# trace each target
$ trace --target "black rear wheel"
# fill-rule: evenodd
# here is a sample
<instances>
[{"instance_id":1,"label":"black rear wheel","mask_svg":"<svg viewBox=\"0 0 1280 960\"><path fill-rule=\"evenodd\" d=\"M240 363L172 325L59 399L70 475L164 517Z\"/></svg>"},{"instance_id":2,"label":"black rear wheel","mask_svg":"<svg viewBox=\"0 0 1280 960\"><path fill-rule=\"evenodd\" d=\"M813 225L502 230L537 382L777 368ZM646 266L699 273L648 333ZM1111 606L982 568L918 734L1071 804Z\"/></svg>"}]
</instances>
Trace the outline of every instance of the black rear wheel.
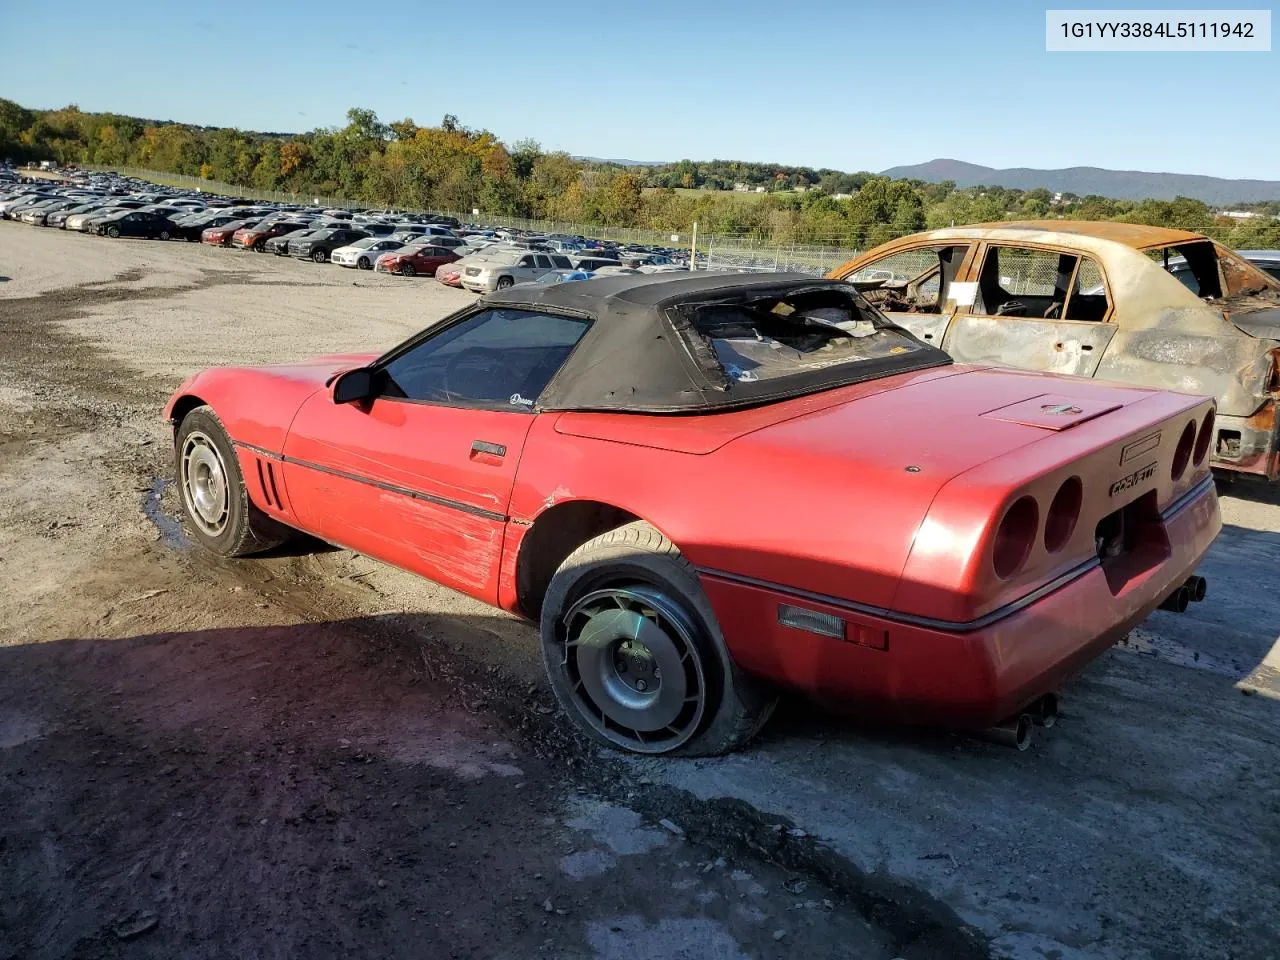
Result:
<instances>
[{"instance_id":1,"label":"black rear wheel","mask_svg":"<svg viewBox=\"0 0 1280 960\"><path fill-rule=\"evenodd\" d=\"M580 546L565 560L548 587L541 614L543 661L558 702L587 734L608 745L644 754L711 755L735 749L751 738L769 718L776 701L772 693L740 671L729 656L710 605L687 559L658 531L641 521L611 531Z\"/></svg>"}]
</instances>

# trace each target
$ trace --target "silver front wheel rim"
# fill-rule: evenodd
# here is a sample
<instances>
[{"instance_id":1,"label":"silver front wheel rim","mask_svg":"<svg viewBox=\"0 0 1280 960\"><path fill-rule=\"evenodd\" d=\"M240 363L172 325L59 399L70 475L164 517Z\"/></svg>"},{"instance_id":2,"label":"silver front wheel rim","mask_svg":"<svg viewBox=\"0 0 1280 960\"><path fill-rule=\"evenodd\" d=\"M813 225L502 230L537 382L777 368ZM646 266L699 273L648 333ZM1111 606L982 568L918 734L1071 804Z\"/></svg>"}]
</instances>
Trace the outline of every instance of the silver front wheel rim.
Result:
<instances>
[{"instance_id":1,"label":"silver front wheel rim","mask_svg":"<svg viewBox=\"0 0 1280 960\"><path fill-rule=\"evenodd\" d=\"M226 528L229 518L230 495L227 470L221 455L211 439L201 431L192 431L184 440L182 451L182 488L187 511L194 523L206 534L212 537L219 536Z\"/></svg>"},{"instance_id":2,"label":"silver front wheel rim","mask_svg":"<svg viewBox=\"0 0 1280 960\"><path fill-rule=\"evenodd\" d=\"M657 588L638 584L592 591L576 602L563 617L564 665L578 710L591 726L612 742L633 752L666 753L688 742L700 728L706 705L706 682L699 653L694 640L695 627L676 601Z\"/></svg>"}]
</instances>

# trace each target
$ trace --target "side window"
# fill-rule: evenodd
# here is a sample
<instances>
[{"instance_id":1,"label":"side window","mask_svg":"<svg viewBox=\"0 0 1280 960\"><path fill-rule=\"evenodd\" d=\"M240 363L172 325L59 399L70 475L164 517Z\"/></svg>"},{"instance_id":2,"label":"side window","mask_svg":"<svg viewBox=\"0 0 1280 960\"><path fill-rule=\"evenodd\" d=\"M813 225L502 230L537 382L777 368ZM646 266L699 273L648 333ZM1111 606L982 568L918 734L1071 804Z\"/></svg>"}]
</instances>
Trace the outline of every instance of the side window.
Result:
<instances>
[{"instance_id":1,"label":"side window","mask_svg":"<svg viewBox=\"0 0 1280 960\"><path fill-rule=\"evenodd\" d=\"M479 313L429 338L388 363L383 369L384 381L381 392L383 397L466 406L471 405L528 411L570 354L588 327L588 321L516 309L494 309Z\"/></svg>"},{"instance_id":2,"label":"side window","mask_svg":"<svg viewBox=\"0 0 1280 960\"><path fill-rule=\"evenodd\" d=\"M551 259L555 267L561 269L572 269L572 265L570 261L566 256L560 255L553 255Z\"/></svg>"},{"instance_id":3,"label":"side window","mask_svg":"<svg viewBox=\"0 0 1280 960\"><path fill-rule=\"evenodd\" d=\"M967 245L925 247L896 252L864 266L844 280L861 285L879 284L864 291L864 296L882 310L890 312L938 313L947 299L947 290L954 279L968 251Z\"/></svg>"},{"instance_id":4,"label":"side window","mask_svg":"<svg viewBox=\"0 0 1280 960\"><path fill-rule=\"evenodd\" d=\"M552 267L552 263L550 257L545 255L536 255L536 264L538 268L551 269Z\"/></svg>"},{"instance_id":5,"label":"side window","mask_svg":"<svg viewBox=\"0 0 1280 960\"><path fill-rule=\"evenodd\" d=\"M524 267L533 267L535 264L535 258L531 255L526 255L519 260L517 266Z\"/></svg>"},{"instance_id":6,"label":"side window","mask_svg":"<svg viewBox=\"0 0 1280 960\"><path fill-rule=\"evenodd\" d=\"M1036 249L993 245L987 249L979 274L977 297L972 312L981 315L1060 319L1078 259L1076 255Z\"/></svg>"},{"instance_id":7,"label":"side window","mask_svg":"<svg viewBox=\"0 0 1280 960\"><path fill-rule=\"evenodd\" d=\"M1100 322L1108 315L1109 303L1101 271L1092 259L1084 257L1080 262L1071 294L1066 306L1065 320Z\"/></svg>"}]
</instances>

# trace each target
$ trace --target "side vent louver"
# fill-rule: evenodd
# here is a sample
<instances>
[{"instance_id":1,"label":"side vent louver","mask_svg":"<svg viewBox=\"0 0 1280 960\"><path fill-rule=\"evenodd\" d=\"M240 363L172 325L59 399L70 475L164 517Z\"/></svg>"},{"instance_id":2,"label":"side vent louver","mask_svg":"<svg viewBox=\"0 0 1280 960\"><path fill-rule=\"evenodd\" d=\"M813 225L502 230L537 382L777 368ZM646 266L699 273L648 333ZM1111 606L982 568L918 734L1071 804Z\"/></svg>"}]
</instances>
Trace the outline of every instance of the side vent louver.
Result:
<instances>
[{"instance_id":1,"label":"side vent louver","mask_svg":"<svg viewBox=\"0 0 1280 960\"><path fill-rule=\"evenodd\" d=\"M273 465L268 461L266 468L273 504L278 509L282 509L281 503L276 484Z\"/></svg>"},{"instance_id":2,"label":"side vent louver","mask_svg":"<svg viewBox=\"0 0 1280 960\"><path fill-rule=\"evenodd\" d=\"M273 498L272 494L274 490L274 478L272 478L271 485L272 489L268 490L268 483L266 477L266 473L270 473L270 465L268 465L264 474L263 462L259 459L255 461L260 487L264 502L269 506L278 506L277 501Z\"/></svg>"}]
</instances>

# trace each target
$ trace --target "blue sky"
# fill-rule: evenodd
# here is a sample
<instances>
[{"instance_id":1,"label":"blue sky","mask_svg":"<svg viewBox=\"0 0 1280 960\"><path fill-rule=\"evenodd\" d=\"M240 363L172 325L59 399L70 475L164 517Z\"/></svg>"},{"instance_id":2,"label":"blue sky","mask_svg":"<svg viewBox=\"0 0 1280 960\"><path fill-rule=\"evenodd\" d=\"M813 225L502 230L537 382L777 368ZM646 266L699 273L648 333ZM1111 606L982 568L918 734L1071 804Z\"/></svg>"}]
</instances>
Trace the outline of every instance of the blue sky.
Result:
<instances>
[{"instance_id":1,"label":"blue sky","mask_svg":"<svg viewBox=\"0 0 1280 960\"><path fill-rule=\"evenodd\" d=\"M383 118L435 123L449 112L471 127L487 127L509 143L524 136L575 154L648 160L724 158L873 170L945 156L999 167L1087 165L1280 180L1280 129L1275 98L1280 86L1280 53L1047 53L1044 49L1044 8L1071 4L817 0L808 3L623 0L548 3L489 0L359 3L221 0L215 3L62 0L47 4L0 0L5 39L0 65L0 95L30 106L64 106L259 130L294 131L341 124L348 106L370 106ZM1165 1L1164 7L1210 7ZM50 31L58 40L28 40Z\"/></svg>"}]
</instances>

